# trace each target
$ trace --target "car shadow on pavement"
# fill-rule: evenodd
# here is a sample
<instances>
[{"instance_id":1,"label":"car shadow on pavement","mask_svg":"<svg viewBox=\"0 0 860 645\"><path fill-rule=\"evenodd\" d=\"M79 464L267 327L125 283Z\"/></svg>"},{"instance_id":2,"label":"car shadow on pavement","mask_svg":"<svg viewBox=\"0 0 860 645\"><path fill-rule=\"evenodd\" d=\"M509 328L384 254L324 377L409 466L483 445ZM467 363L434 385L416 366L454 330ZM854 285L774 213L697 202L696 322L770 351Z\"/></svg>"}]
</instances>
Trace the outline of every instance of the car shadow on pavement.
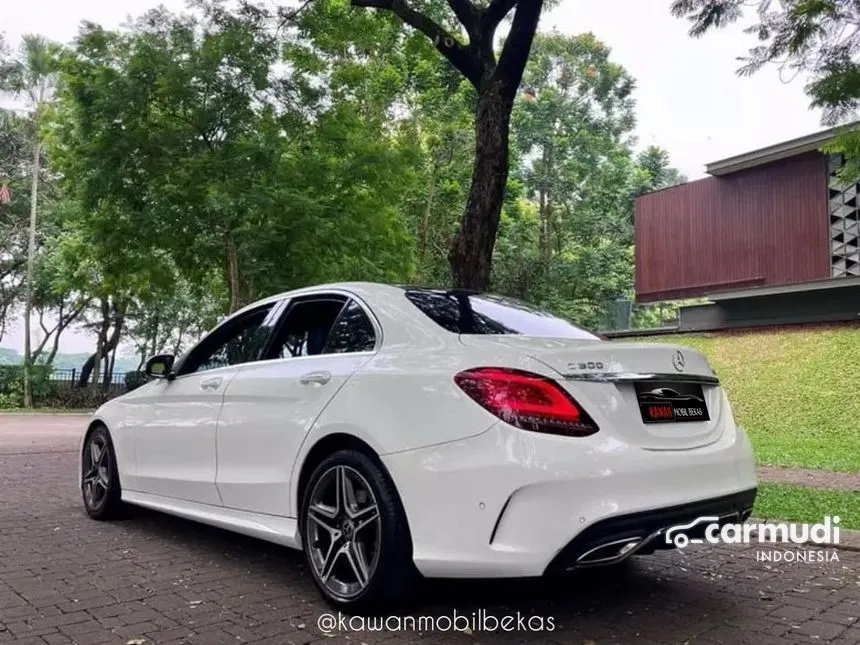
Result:
<instances>
[{"instance_id":1,"label":"car shadow on pavement","mask_svg":"<svg viewBox=\"0 0 860 645\"><path fill-rule=\"evenodd\" d=\"M667 621L667 611L673 617L684 617L693 624L691 616L732 617L734 604L707 583L707 576L672 575L678 564L666 560L672 555L663 554L656 556L643 556L615 566L587 569L556 577L520 579L462 580L424 580L419 584L414 602L406 612L411 615L450 616L453 611L469 615L482 610L497 617L519 613L531 616L553 616L573 627L574 622L634 625L641 620ZM318 598L301 552L154 511L134 508L122 523L123 529L138 535L146 534L148 545L155 541L167 548L187 551L189 557L213 567L241 568L249 577L269 586L280 585ZM326 610L319 599L320 612Z\"/></svg>"}]
</instances>

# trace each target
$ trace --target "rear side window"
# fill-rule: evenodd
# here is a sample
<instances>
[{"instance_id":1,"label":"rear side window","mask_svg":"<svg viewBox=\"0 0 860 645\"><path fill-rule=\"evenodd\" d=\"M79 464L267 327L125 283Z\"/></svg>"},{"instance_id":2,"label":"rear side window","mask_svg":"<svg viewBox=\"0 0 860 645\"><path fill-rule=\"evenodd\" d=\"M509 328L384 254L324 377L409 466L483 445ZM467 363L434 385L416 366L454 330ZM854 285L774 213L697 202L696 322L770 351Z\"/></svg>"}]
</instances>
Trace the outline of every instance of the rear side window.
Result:
<instances>
[{"instance_id":1,"label":"rear side window","mask_svg":"<svg viewBox=\"0 0 860 645\"><path fill-rule=\"evenodd\" d=\"M478 294L460 291L442 291L415 289L406 291L406 297L421 311L439 325L450 332L461 334L513 334L544 337L597 340L597 336L541 309L515 299L485 294Z\"/></svg>"},{"instance_id":2,"label":"rear side window","mask_svg":"<svg viewBox=\"0 0 860 645\"><path fill-rule=\"evenodd\" d=\"M330 334L324 353L345 353L370 351L374 349L376 340L373 325L359 304L352 299L344 309L335 323Z\"/></svg>"}]
</instances>

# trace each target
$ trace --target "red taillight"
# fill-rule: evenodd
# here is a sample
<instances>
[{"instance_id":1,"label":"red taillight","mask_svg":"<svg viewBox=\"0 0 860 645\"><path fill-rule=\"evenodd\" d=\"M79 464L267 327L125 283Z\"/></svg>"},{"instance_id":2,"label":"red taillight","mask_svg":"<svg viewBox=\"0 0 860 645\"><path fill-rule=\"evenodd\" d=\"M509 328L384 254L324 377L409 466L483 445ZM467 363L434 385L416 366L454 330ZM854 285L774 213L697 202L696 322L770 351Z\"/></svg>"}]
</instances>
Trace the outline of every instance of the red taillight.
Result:
<instances>
[{"instance_id":1,"label":"red taillight","mask_svg":"<svg viewBox=\"0 0 860 645\"><path fill-rule=\"evenodd\" d=\"M457 374L454 379L458 386L484 408L511 425L526 430L572 436L588 436L598 431L597 425L569 394L552 380L536 374L507 368L485 367L467 370Z\"/></svg>"}]
</instances>

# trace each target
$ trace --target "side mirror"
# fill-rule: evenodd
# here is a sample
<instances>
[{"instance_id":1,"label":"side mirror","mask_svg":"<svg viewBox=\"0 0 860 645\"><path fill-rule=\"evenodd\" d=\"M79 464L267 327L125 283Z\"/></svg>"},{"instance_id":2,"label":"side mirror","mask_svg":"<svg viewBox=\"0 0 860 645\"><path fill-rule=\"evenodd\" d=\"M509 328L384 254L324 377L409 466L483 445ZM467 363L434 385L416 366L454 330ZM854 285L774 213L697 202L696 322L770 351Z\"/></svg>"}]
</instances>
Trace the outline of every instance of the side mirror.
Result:
<instances>
[{"instance_id":1,"label":"side mirror","mask_svg":"<svg viewBox=\"0 0 860 645\"><path fill-rule=\"evenodd\" d=\"M150 357L145 364L144 372L148 377L162 379L162 378L171 379L172 374L171 370L175 359L174 355L166 354Z\"/></svg>"}]
</instances>

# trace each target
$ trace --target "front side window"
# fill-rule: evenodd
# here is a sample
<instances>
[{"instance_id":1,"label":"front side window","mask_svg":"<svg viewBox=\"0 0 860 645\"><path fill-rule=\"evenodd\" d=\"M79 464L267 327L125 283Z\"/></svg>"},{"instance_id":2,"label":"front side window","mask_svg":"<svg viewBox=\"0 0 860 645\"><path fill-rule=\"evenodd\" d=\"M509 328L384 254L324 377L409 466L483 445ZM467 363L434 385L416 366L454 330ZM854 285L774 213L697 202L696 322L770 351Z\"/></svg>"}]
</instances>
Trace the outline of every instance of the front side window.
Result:
<instances>
[{"instance_id":1,"label":"front side window","mask_svg":"<svg viewBox=\"0 0 860 645\"><path fill-rule=\"evenodd\" d=\"M189 360L182 368L182 374L200 372L259 360L271 330L265 323L273 305L268 305L247 314L215 331L189 356Z\"/></svg>"},{"instance_id":2,"label":"front side window","mask_svg":"<svg viewBox=\"0 0 860 645\"><path fill-rule=\"evenodd\" d=\"M598 340L597 336L565 320L531 305L512 298L461 291L440 291L425 289L411 289L406 291L406 298L432 320L450 332L461 334L514 334L531 336L591 340Z\"/></svg>"}]
</instances>

